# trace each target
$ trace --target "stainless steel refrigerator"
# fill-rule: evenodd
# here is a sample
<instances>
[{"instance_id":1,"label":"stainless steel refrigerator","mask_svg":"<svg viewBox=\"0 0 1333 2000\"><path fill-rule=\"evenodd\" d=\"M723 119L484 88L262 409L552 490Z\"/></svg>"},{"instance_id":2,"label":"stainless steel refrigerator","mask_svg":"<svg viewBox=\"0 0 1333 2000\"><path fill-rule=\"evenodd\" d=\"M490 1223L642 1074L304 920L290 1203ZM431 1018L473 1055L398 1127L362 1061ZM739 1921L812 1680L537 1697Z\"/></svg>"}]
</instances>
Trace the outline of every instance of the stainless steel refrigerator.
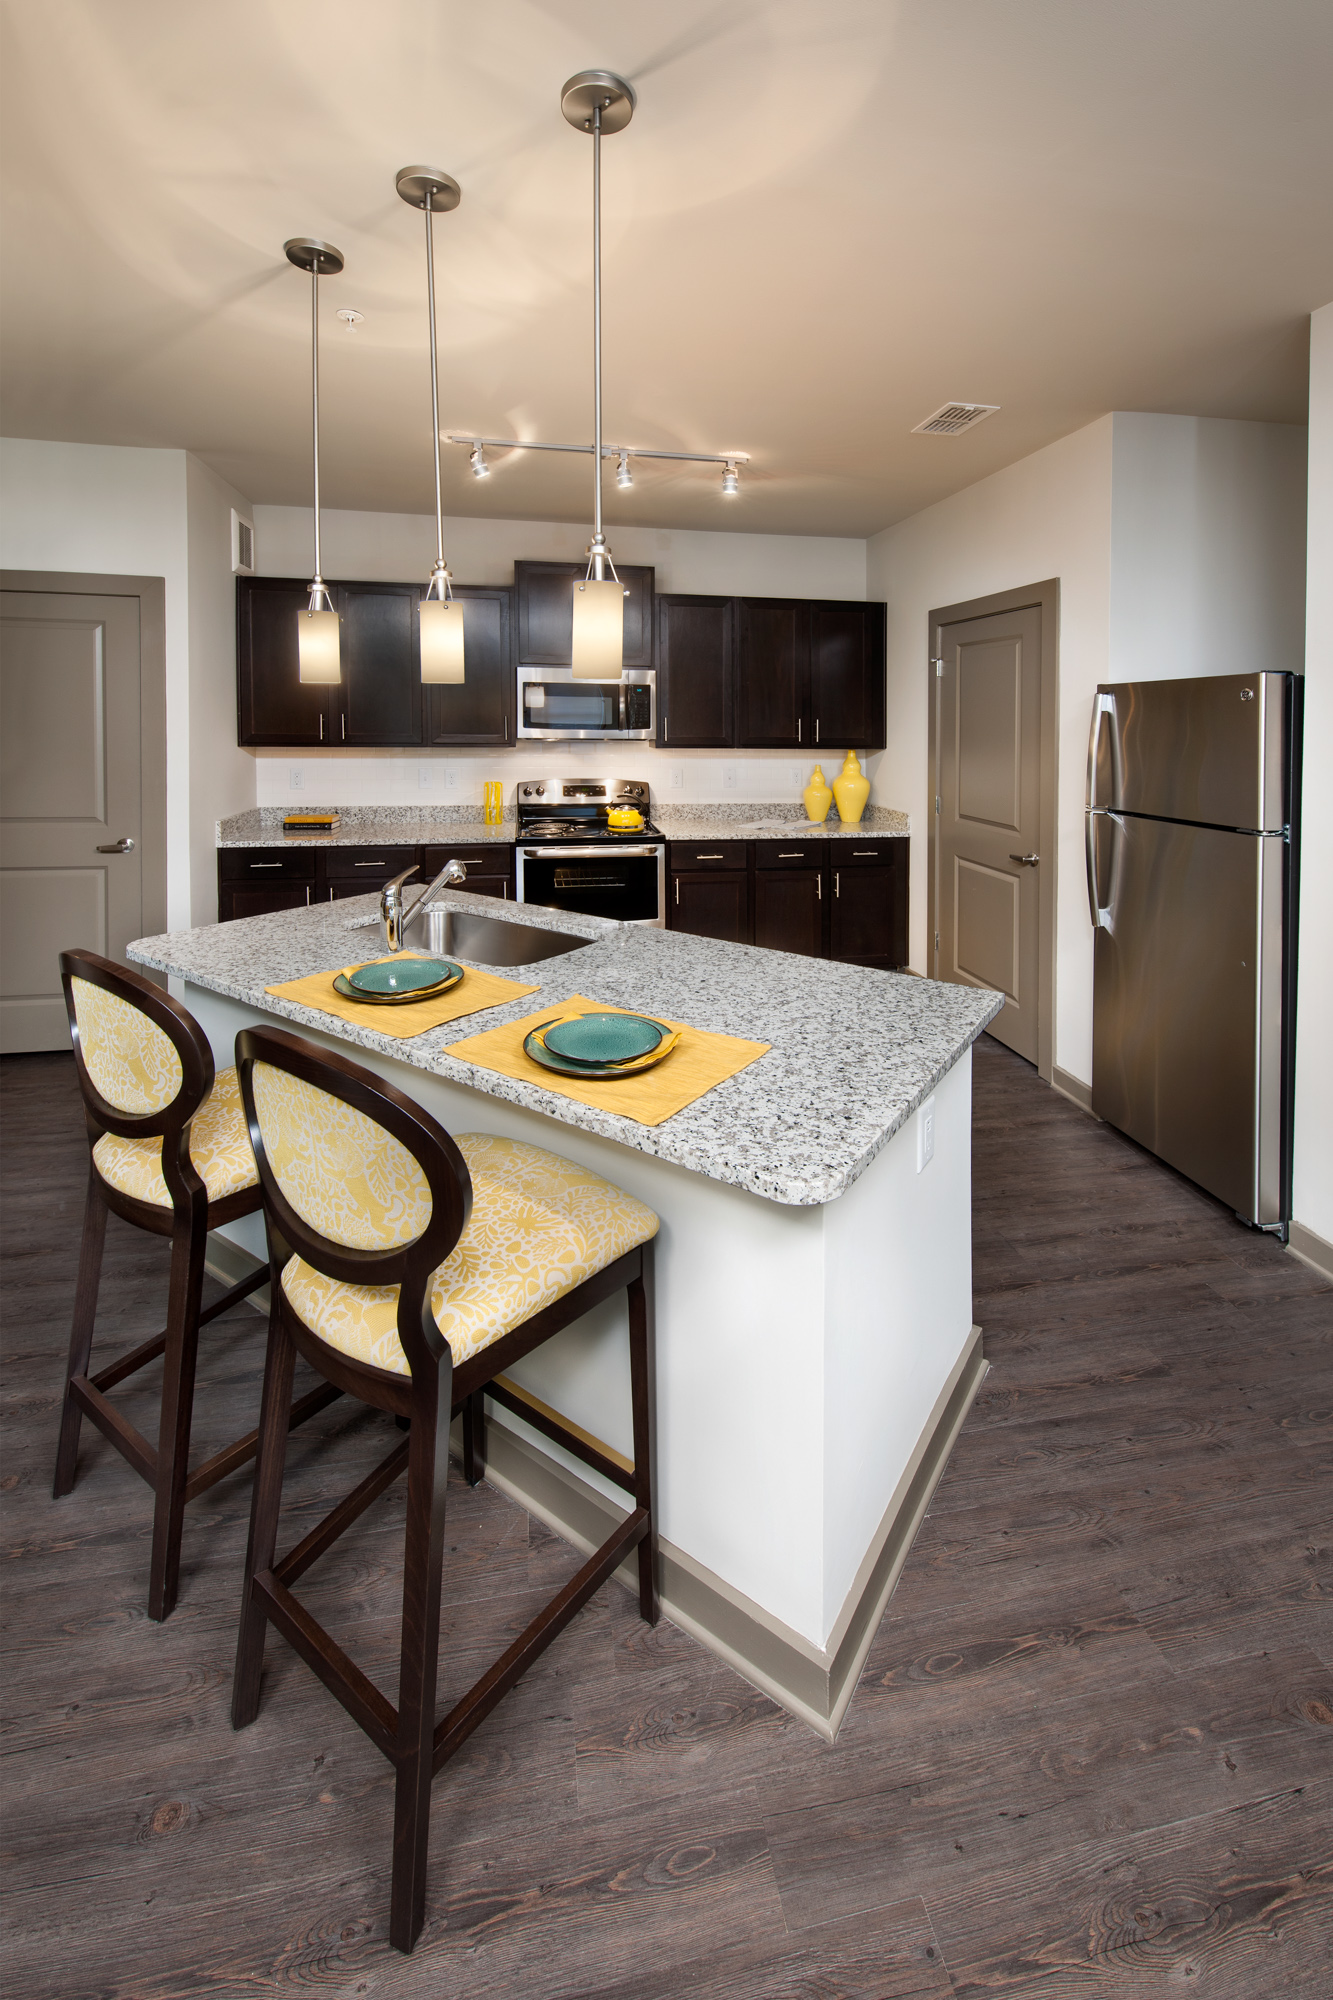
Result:
<instances>
[{"instance_id":1,"label":"stainless steel refrigerator","mask_svg":"<svg viewBox=\"0 0 1333 2000\"><path fill-rule=\"evenodd\" d=\"M1087 870L1094 938L1093 1111L1233 1208L1241 1219L1285 1237L1290 1211L1291 1094L1294 1048L1296 849L1300 682L1285 672L1101 686L1094 705L1088 767Z\"/></svg>"}]
</instances>

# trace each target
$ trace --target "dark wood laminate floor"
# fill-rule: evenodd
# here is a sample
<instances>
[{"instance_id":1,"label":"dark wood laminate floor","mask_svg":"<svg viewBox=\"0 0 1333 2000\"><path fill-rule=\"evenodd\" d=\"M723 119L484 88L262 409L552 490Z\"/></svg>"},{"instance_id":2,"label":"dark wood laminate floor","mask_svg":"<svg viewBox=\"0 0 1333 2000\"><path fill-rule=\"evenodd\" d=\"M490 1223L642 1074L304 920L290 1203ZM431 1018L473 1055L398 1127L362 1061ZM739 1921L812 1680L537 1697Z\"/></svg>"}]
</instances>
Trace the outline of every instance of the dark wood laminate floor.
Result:
<instances>
[{"instance_id":1,"label":"dark wood laminate floor","mask_svg":"<svg viewBox=\"0 0 1333 2000\"><path fill-rule=\"evenodd\" d=\"M4 1407L7 1992L19 1996L401 1996L935 2000L951 1995L1163 1996L1242 2000L1333 1994L1333 1506L1333 1294L1313 1273L1038 1082L1029 1067L985 1037L975 1059L975 1287L992 1368L874 1644L838 1744L825 1745L668 1624L648 1634L620 1586L607 1586L437 1782L426 1929L411 1961L387 1947L389 1768L287 1650L272 1638L261 1720L233 1735L227 1710L249 1478L233 1476L188 1510L181 1603L163 1628L146 1621L147 1491L87 1425L76 1492L53 1504L49 1484L86 1156L68 1056L9 1058L3 1066L6 1373ZM451 1489L443 1701L576 1558L493 1490ZM389 1495L304 1586L351 1650L383 1678L394 1653L400 1495ZM293 1516L307 1520L381 1450L386 1419L333 1406L291 1450ZM242 1429L256 1405L263 1322L244 1307L209 1331L198 1408L201 1446ZM111 1221L99 1353L158 1324L165 1249Z\"/></svg>"}]
</instances>

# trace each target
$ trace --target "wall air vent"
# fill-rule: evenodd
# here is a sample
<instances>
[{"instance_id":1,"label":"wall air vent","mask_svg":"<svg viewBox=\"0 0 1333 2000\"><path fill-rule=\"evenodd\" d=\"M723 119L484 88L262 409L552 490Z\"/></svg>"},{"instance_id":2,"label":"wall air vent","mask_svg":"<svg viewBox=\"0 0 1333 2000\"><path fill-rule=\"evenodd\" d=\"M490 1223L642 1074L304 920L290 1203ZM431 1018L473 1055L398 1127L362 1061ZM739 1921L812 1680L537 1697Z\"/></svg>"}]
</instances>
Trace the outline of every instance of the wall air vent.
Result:
<instances>
[{"instance_id":1,"label":"wall air vent","mask_svg":"<svg viewBox=\"0 0 1333 2000\"><path fill-rule=\"evenodd\" d=\"M973 427L998 410L1001 406L953 401L945 403L931 415L913 428L913 433L943 434L954 435Z\"/></svg>"}]
</instances>

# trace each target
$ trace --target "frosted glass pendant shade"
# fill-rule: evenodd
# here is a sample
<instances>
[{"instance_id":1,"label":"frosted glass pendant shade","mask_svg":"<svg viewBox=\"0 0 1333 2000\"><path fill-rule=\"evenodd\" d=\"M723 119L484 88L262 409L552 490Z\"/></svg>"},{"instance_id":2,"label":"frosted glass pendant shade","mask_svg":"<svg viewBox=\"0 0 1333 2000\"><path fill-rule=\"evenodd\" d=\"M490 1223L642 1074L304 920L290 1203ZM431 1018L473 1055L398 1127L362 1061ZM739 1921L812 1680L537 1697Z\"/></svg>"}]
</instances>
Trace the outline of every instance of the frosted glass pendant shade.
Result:
<instances>
[{"instance_id":1,"label":"frosted glass pendant shade","mask_svg":"<svg viewBox=\"0 0 1333 2000\"><path fill-rule=\"evenodd\" d=\"M427 600L420 604L420 654L422 683L431 684L460 684L465 679L464 617L462 604L456 601Z\"/></svg>"},{"instance_id":2,"label":"frosted glass pendant shade","mask_svg":"<svg viewBox=\"0 0 1333 2000\"><path fill-rule=\"evenodd\" d=\"M573 585L572 677L602 680L621 680L623 665L624 587L613 579L600 580L589 579Z\"/></svg>"},{"instance_id":3,"label":"frosted glass pendant shade","mask_svg":"<svg viewBox=\"0 0 1333 2000\"><path fill-rule=\"evenodd\" d=\"M339 614L333 610L303 610L298 615L299 643L299 678L302 683L336 684L340 682Z\"/></svg>"}]
</instances>

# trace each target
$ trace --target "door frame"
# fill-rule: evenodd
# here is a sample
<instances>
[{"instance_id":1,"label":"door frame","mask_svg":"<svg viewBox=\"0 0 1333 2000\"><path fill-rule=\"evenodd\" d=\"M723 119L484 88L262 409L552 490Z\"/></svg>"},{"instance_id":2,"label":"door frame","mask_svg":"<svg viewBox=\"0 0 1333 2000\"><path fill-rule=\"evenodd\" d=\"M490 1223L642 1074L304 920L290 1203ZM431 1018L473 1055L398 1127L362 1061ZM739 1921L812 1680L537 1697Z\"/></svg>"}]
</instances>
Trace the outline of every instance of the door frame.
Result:
<instances>
[{"instance_id":1,"label":"door frame","mask_svg":"<svg viewBox=\"0 0 1333 2000\"><path fill-rule=\"evenodd\" d=\"M1055 1002L1055 934L1058 870L1059 578L1051 578L1036 584L987 595L929 611L928 618L928 772L929 776L927 953L931 976L936 976L940 846L937 833L941 794L940 691L936 662L941 656L940 628L958 621L1035 608L1041 613L1039 788L1039 842L1042 858L1038 886L1037 1070L1047 1084L1053 1083Z\"/></svg>"},{"instance_id":2,"label":"door frame","mask_svg":"<svg viewBox=\"0 0 1333 2000\"><path fill-rule=\"evenodd\" d=\"M158 577L95 573L0 569L0 589L33 593L133 597L139 602L140 658L141 917L143 937L160 934L167 929L167 746L165 622L165 579Z\"/></svg>"}]
</instances>

